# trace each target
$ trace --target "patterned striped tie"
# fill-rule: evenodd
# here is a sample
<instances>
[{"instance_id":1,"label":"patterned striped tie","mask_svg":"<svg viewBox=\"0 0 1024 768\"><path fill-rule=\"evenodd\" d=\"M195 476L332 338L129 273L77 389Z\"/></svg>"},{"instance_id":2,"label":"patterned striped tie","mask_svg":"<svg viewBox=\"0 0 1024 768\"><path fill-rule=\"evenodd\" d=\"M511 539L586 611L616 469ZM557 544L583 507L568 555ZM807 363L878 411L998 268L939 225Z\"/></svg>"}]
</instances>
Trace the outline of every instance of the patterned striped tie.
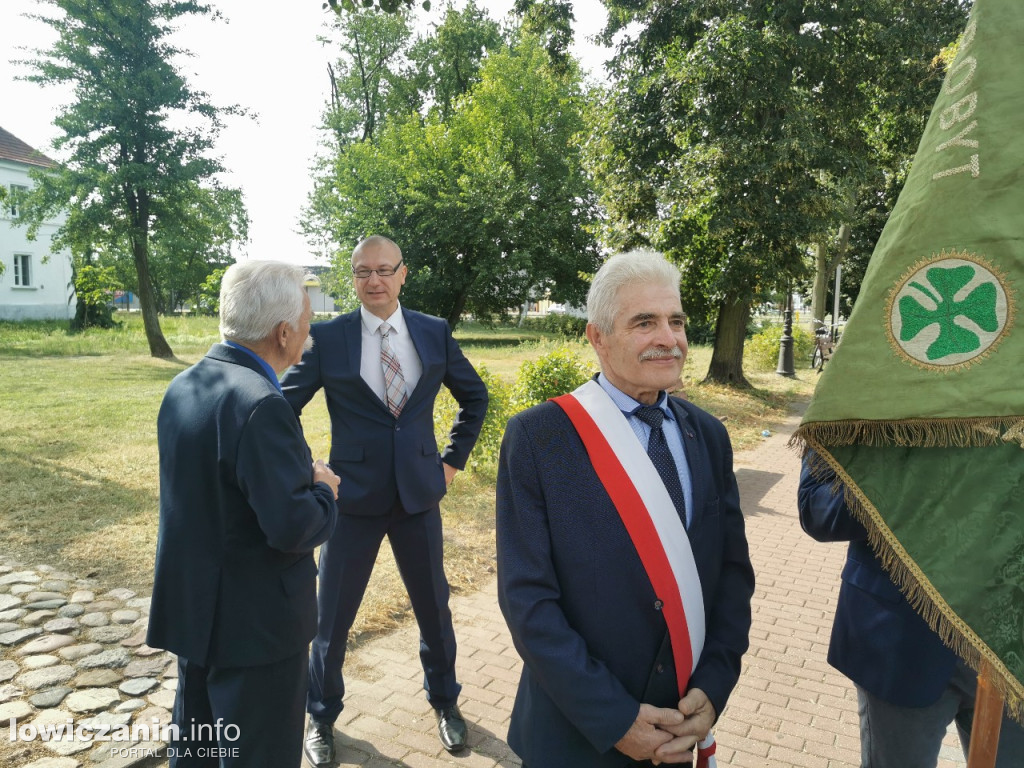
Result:
<instances>
[{"instance_id":1,"label":"patterned striped tie","mask_svg":"<svg viewBox=\"0 0 1024 768\"><path fill-rule=\"evenodd\" d=\"M380 325L381 339L381 363L384 375L386 403L393 416L397 418L400 414L408 398L404 379L398 359L391 347L389 339L389 334L393 328L386 322Z\"/></svg>"}]
</instances>

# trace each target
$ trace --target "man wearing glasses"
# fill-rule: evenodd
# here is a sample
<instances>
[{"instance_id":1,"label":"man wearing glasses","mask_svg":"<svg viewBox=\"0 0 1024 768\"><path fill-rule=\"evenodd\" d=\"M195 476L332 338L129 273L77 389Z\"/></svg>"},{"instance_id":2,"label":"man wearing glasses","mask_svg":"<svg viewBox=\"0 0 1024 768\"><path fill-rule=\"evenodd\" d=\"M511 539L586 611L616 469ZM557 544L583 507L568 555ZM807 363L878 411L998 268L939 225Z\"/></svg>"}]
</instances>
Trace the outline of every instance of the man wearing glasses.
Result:
<instances>
[{"instance_id":1,"label":"man wearing glasses","mask_svg":"<svg viewBox=\"0 0 1024 768\"><path fill-rule=\"evenodd\" d=\"M456 472L463 469L480 432L488 404L487 388L454 340L447 321L400 307L399 294L407 274L399 246L384 236L370 236L358 244L352 254L353 279L361 308L310 328L314 345L282 379L283 393L298 414L320 388L324 388L332 427L330 466L340 478L338 526L320 551L319 625L310 656L309 723L304 744L304 757L315 767L330 765L335 759L334 724L343 709L344 685L342 673L347 638L366 588L382 540L387 535L411 602L421 633L420 653L428 701L437 713L440 741L450 753L466 747L467 728L456 703L461 689L455 674L456 644L449 605L449 587L443 567L443 540L439 503ZM446 448L439 452L434 433L434 400L443 383L460 405Z\"/></svg>"}]
</instances>

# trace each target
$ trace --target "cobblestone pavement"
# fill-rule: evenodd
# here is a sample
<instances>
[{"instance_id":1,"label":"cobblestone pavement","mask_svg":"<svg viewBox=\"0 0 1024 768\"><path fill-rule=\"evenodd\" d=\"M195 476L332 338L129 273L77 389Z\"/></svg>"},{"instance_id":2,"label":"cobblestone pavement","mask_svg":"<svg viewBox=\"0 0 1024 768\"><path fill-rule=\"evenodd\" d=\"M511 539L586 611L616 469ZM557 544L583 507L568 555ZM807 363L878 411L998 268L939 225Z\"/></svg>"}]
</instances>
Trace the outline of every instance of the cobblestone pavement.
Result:
<instances>
[{"instance_id":1,"label":"cobblestone pavement","mask_svg":"<svg viewBox=\"0 0 1024 768\"><path fill-rule=\"evenodd\" d=\"M824 661L846 545L816 543L800 531L795 504L799 458L785 445L799 418L792 417L757 448L736 455L736 469L757 578L750 649L745 658L743 674L716 728L720 768L858 768L859 744L855 694L851 684ZM96 594L93 586L42 566L28 568L0 559L0 727L6 735L12 716L19 726L94 720L115 725L166 721L173 696L174 668L171 656L146 647L142 641L148 600L120 590ZM351 654L346 665L347 699L337 730L339 768L464 766L468 768L512 768L521 764L504 742L521 665L497 606L494 580L477 592L452 599L459 646L458 672L464 688L460 706L470 725L470 749L458 756L447 755L438 741L434 717L423 696L417 632L414 624L368 643ZM2 764L38 768L122 768L138 761L125 747L135 746L137 755L151 754L157 743L120 743L121 755L112 755L112 744L17 743L13 763L0 757ZM954 768L965 763L952 733L946 738L938 768Z\"/></svg>"},{"instance_id":2,"label":"cobblestone pavement","mask_svg":"<svg viewBox=\"0 0 1024 768\"><path fill-rule=\"evenodd\" d=\"M93 581L79 579L45 565L29 567L0 556L0 733L0 761L6 766L30 766L34 768L76 768L84 764L100 768L121 768L139 762L138 756L158 749L160 726L169 722L174 693L176 666L171 655L144 645L149 599L124 588L98 592ZM56 738L43 738L42 734L58 730ZM148 741L155 730L157 739Z\"/></svg>"}]
</instances>

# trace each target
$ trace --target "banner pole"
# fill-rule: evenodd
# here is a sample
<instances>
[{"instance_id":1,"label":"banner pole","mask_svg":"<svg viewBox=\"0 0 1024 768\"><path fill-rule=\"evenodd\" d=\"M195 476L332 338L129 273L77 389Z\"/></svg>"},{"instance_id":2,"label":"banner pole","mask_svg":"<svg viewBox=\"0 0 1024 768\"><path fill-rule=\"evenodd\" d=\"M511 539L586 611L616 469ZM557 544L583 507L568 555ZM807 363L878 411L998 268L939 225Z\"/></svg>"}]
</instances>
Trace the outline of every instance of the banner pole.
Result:
<instances>
[{"instance_id":1,"label":"banner pole","mask_svg":"<svg viewBox=\"0 0 1024 768\"><path fill-rule=\"evenodd\" d=\"M991 667L984 659L978 677L976 698L967 768L995 768L1004 702L1002 697L991 681Z\"/></svg>"}]
</instances>

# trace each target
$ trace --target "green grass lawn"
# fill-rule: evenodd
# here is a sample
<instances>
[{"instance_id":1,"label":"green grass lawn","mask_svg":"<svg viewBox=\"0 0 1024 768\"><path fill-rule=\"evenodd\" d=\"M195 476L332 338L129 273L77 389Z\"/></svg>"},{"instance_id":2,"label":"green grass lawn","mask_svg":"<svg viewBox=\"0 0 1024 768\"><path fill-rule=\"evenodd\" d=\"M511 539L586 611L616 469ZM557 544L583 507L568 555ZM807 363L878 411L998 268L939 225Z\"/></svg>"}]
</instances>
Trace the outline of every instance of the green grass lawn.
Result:
<instances>
[{"instance_id":1,"label":"green grass lawn","mask_svg":"<svg viewBox=\"0 0 1024 768\"><path fill-rule=\"evenodd\" d=\"M216 319L167 317L160 322L178 361L151 359L138 315L132 315L116 330L69 334L59 323L0 323L0 494L0 549L30 565L47 564L97 579L106 587L124 586L149 593L158 521L158 464L155 417L169 381L219 339ZM799 369L797 379L780 378L771 372L747 372L755 389L743 392L701 384L710 359L710 348L692 347L683 383L688 398L725 420L737 450L759 443L761 430L782 419L795 399L808 397L814 384L813 373ZM444 503L448 571L455 591L471 590L493 570L493 466L459 475ZM512 383L520 365L566 342L532 331L489 329L468 325L455 333L471 362ZM392 627L406 612L406 599L386 546L357 624L357 631L372 632ZM330 437L329 422L323 397L316 397L302 414L305 431L315 457L327 457ZM586 343L572 342L581 357L596 366L596 360Z\"/></svg>"}]
</instances>

